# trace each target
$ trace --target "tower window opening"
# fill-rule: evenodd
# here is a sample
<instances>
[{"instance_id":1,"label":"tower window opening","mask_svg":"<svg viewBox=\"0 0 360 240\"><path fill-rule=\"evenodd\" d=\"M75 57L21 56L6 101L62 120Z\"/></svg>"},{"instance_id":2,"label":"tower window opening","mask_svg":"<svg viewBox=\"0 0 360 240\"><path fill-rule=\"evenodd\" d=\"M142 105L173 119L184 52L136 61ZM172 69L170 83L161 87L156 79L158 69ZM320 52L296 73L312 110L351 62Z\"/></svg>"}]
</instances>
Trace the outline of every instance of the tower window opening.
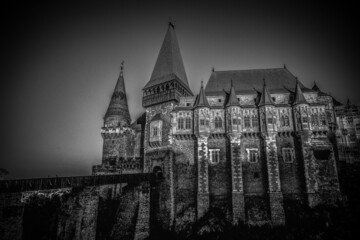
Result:
<instances>
[{"instance_id":1,"label":"tower window opening","mask_svg":"<svg viewBox=\"0 0 360 240\"><path fill-rule=\"evenodd\" d=\"M220 149L209 149L209 151L210 163L215 164L215 163L219 163L220 159Z\"/></svg>"}]
</instances>

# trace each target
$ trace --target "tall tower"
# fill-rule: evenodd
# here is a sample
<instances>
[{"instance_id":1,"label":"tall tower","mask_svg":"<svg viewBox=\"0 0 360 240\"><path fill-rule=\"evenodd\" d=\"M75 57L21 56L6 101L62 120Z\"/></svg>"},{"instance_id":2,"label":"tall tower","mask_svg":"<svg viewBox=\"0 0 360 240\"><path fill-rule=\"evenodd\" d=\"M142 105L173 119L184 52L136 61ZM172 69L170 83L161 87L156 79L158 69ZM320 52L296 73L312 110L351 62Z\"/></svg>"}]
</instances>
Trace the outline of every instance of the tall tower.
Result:
<instances>
[{"instance_id":1,"label":"tall tower","mask_svg":"<svg viewBox=\"0 0 360 240\"><path fill-rule=\"evenodd\" d=\"M263 89L259 105L260 116L261 122L261 133L264 141L265 147L265 153L267 170L268 180L268 186L270 206L271 219L273 224L278 225L283 225L285 220L285 215L283 205L283 195L281 189L280 179L279 164L277 152L277 144L276 140L277 130L276 108L273 100L267 88L266 84L264 79Z\"/></svg>"},{"instance_id":2,"label":"tall tower","mask_svg":"<svg viewBox=\"0 0 360 240\"><path fill-rule=\"evenodd\" d=\"M209 104L203 88L203 82L201 82L201 88L199 94L196 99L194 105L195 128L194 131L197 138L197 151L198 173L197 206L197 215L198 219L202 217L206 212L209 208L210 204L209 195L209 176L208 171L209 168L208 163L209 159L208 152L208 139L210 135L210 117L211 119L210 105Z\"/></svg>"},{"instance_id":3,"label":"tall tower","mask_svg":"<svg viewBox=\"0 0 360 240\"><path fill-rule=\"evenodd\" d=\"M127 146L129 142L127 138L131 135L133 131L129 127L131 120L129 112L126 94L124 78L123 73L123 68L124 62L122 62L120 74L110 101L108 108L104 117L104 126L101 131L103 139L103 151L102 164L105 165L116 166L119 162L119 158L126 158L129 153Z\"/></svg>"},{"instance_id":4,"label":"tall tower","mask_svg":"<svg viewBox=\"0 0 360 240\"><path fill-rule=\"evenodd\" d=\"M153 206L152 210L154 211L155 219L161 219L156 225L165 229L172 225L174 221L175 211L174 166L174 152L168 148L171 125L171 113L174 108L180 102L180 97L193 95L191 90L190 90L175 31L175 27L173 23L169 22L166 34L164 39L151 76L149 81L145 86L143 90L143 107L146 108L146 118L144 142L144 172L162 172L162 176L164 177L164 181L158 186L160 195L158 198L163 200L169 204L158 206ZM169 216L164 218L160 216ZM158 202L156 199L152 201Z\"/></svg>"},{"instance_id":5,"label":"tall tower","mask_svg":"<svg viewBox=\"0 0 360 240\"><path fill-rule=\"evenodd\" d=\"M227 135L230 141L231 176L232 184L232 202L233 218L233 222L236 223L240 220L245 221L245 203L243 183L243 171L240 154L241 150L242 125L237 123L240 123L242 118L242 113L240 105L236 95L232 79L231 81L231 86L229 95L228 100L225 106L226 111L227 125Z\"/></svg>"}]
</instances>

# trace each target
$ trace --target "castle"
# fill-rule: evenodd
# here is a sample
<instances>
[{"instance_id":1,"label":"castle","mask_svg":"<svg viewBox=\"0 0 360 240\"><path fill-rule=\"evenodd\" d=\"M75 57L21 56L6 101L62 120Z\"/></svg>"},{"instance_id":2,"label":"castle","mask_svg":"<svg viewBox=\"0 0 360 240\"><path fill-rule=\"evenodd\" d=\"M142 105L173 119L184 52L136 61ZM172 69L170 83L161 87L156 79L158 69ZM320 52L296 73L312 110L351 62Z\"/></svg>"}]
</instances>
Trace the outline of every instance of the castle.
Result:
<instances>
[{"instance_id":1,"label":"castle","mask_svg":"<svg viewBox=\"0 0 360 240\"><path fill-rule=\"evenodd\" d=\"M311 207L329 201L335 201L341 197L338 176L339 161L355 162L359 160L360 118L359 108L348 103L344 106L328 94L323 93L316 85L311 89L306 87L286 68L221 71L213 70L206 86L202 86L198 94L194 95L189 86L173 24L170 22L150 79L143 89L143 106L146 112L139 118L131 123L127 100L123 72L123 64L117 83L104 119L104 125L101 131L103 139L103 152L102 163L93 167L93 175L154 172L162 176L163 180L158 187L157 201L152 201L152 214L162 227L179 229L186 223L194 222L212 209L220 209L231 222L243 221L256 224L269 222L275 225L283 225L286 220L286 205L290 202L306 203Z\"/></svg>"}]
</instances>

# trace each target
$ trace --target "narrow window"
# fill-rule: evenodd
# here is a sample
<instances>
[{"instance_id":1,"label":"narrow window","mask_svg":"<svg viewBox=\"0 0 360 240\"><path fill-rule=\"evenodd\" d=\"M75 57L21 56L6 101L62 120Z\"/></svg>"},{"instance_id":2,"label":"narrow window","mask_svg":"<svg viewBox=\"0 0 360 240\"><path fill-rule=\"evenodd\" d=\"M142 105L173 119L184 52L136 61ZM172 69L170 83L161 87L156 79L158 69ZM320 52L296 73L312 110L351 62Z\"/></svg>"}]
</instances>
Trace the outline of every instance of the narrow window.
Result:
<instances>
[{"instance_id":1,"label":"narrow window","mask_svg":"<svg viewBox=\"0 0 360 240\"><path fill-rule=\"evenodd\" d=\"M258 149L246 149L247 151L248 157L248 161L251 163L256 163L258 160Z\"/></svg>"},{"instance_id":2,"label":"narrow window","mask_svg":"<svg viewBox=\"0 0 360 240\"><path fill-rule=\"evenodd\" d=\"M290 126L289 116L287 115L284 116L284 121L285 125L283 126Z\"/></svg>"},{"instance_id":3,"label":"narrow window","mask_svg":"<svg viewBox=\"0 0 360 240\"><path fill-rule=\"evenodd\" d=\"M185 127L187 129L191 129L191 118L189 117L186 118Z\"/></svg>"},{"instance_id":4,"label":"narrow window","mask_svg":"<svg viewBox=\"0 0 360 240\"><path fill-rule=\"evenodd\" d=\"M267 120L268 124L272 124L273 123L273 119L274 118L271 117L267 118Z\"/></svg>"},{"instance_id":5,"label":"narrow window","mask_svg":"<svg viewBox=\"0 0 360 240\"><path fill-rule=\"evenodd\" d=\"M285 117L283 116L281 116L280 121L281 127L284 127L285 125Z\"/></svg>"},{"instance_id":6,"label":"narrow window","mask_svg":"<svg viewBox=\"0 0 360 240\"><path fill-rule=\"evenodd\" d=\"M206 120L206 126L209 126L210 125L210 121L208 120Z\"/></svg>"},{"instance_id":7,"label":"narrow window","mask_svg":"<svg viewBox=\"0 0 360 240\"><path fill-rule=\"evenodd\" d=\"M360 123L357 123L356 126L356 131L360 131Z\"/></svg>"},{"instance_id":8,"label":"narrow window","mask_svg":"<svg viewBox=\"0 0 360 240\"><path fill-rule=\"evenodd\" d=\"M251 127L250 124L250 117L249 116L245 116L244 119L244 127L246 128L250 128Z\"/></svg>"},{"instance_id":9,"label":"narrow window","mask_svg":"<svg viewBox=\"0 0 360 240\"><path fill-rule=\"evenodd\" d=\"M293 149L291 148L283 148L283 156L284 162L289 163L293 162Z\"/></svg>"},{"instance_id":10,"label":"narrow window","mask_svg":"<svg viewBox=\"0 0 360 240\"><path fill-rule=\"evenodd\" d=\"M211 163L219 163L220 159L220 149L209 149L210 164Z\"/></svg>"},{"instance_id":11,"label":"narrow window","mask_svg":"<svg viewBox=\"0 0 360 240\"><path fill-rule=\"evenodd\" d=\"M258 127L258 121L257 116L253 115L255 116L252 116L252 126L254 127Z\"/></svg>"},{"instance_id":12,"label":"narrow window","mask_svg":"<svg viewBox=\"0 0 360 240\"><path fill-rule=\"evenodd\" d=\"M184 119L182 118L178 118L178 129L184 129Z\"/></svg>"},{"instance_id":13,"label":"narrow window","mask_svg":"<svg viewBox=\"0 0 360 240\"><path fill-rule=\"evenodd\" d=\"M321 114L320 117L320 124L323 126L327 125L326 124L326 119L325 114Z\"/></svg>"},{"instance_id":14,"label":"narrow window","mask_svg":"<svg viewBox=\"0 0 360 240\"><path fill-rule=\"evenodd\" d=\"M233 121L233 125L238 125L238 119L234 118Z\"/></svg>"},{"instance_id":15,"label":"narrow window","mask_svg":"<svg viewBox=\"0 0 360 240\"><path fill-rule=\"evenodd\" d=\"M303 117L302 120L303 123L308 123L308 117Z\"/></svg>"},{"instance_id":16,"label":"narrow window","mask_svg":"<svg viewBox=\"0 0 360 240\"><path fill-rule=\"evenodd\" d=\"M203 126L205 125L205 119L200 119L200 125Z\"/></svg>"}]
</instances>

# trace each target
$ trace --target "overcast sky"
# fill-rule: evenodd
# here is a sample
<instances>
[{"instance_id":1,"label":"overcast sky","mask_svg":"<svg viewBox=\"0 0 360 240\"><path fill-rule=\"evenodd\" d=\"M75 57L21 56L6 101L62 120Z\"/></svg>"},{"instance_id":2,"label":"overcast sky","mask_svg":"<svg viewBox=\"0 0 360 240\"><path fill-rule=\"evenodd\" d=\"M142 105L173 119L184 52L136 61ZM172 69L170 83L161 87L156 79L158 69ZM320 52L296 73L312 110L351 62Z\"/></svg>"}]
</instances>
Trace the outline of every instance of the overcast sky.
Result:
<instances>
[{"instance_id":1,"label":"overcast sky","mask_svg":"<svg viewBox=\"0 0 360 240\"><path fill-rule=\"evenodd\" d=\"M125 61L124 75L131 117L134 121L144 110L141 105L142 89L150 77L166 31L169 16L175 20L175 28L190 85L194 93L198 93L201 80L206 83L214 66L216 70L229 70L283 67L283 64L307 86L312 87L314 80L324 92L329 92L340 101L345 102L347 97L360 106L359 81L357 72L359 65L359 43L356 7L351 5L335 5L305 4L297 5L287 2L271 3L231 1L204 2L168 1L162 3L155 1L120 1L95 3L86 1L79 3L63 1L30 1L26 3L12 1L11 6L1 6L3 60L1 102L2 113L1 158L0 167L6 168L10 173L9 178L18 178L81 175L91 174L91 166L101 162L102 140L100 133L104 115L119 74L121 60Z\"/></svg>"}]
</instances>

